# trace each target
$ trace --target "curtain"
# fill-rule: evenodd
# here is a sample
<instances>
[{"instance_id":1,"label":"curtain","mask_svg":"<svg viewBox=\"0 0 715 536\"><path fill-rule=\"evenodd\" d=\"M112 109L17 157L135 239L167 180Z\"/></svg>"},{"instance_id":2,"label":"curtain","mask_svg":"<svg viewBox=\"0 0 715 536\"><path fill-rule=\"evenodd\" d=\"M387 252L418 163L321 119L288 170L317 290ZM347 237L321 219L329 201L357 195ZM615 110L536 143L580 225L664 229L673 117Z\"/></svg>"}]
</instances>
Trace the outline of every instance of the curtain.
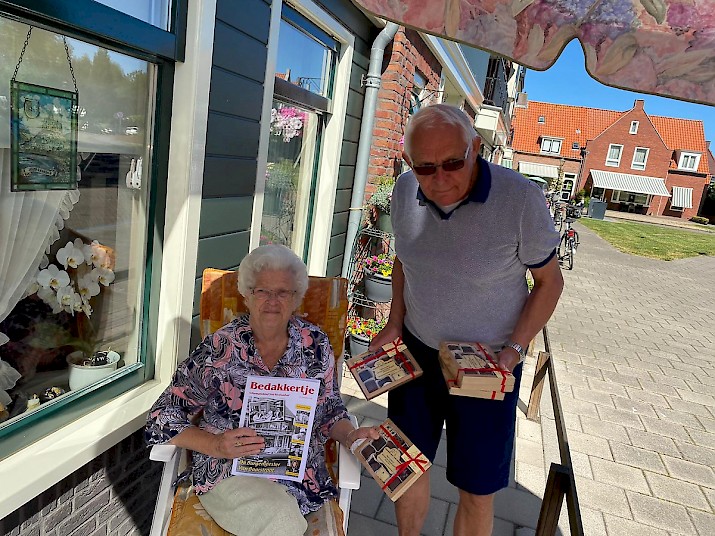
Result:
<instances>
[{"instance_id":1,"label":"curtain","mask_svg":"<svg viewBox=\"0 0 715 536\"><path fill-rule=\"evenodd\" d=\"M42 257L51 244L59 238L59 231L64 228L64 222L79 199L79 190L70 190L11 192L11 156L10 149L0 149L0 321L4 320L23 296L36 272ZM8 339L0 332L0 345Z\"/></svg>"}]
</instances>

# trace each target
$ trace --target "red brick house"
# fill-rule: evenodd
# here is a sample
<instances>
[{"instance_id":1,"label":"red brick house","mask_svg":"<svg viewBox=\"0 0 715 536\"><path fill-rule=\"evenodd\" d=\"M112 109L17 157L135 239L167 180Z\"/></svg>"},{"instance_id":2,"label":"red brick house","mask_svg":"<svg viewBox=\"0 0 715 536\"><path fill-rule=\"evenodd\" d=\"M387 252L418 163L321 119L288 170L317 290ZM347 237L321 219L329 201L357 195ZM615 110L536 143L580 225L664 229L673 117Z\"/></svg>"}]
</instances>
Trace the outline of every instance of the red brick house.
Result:
<instances>
[{"instance_id":1,"label":"red brick house","mask_svg":"<svg viewBox=\"0 0 715 536\"><path fill-rule=\"evenodd\" d=\"M609 209L678 217L688 219L697 214L702 205L711 172L708 160L708 149L702 121L648 115L644 109L644 101L638 99L631 110L623 112L530 101L527 106L517 109L513 124L514 167L525 175L540 176L550 181L552 186L560 183L561 199L568 199L584 188L589 195L605 200Z\"/></svg>"}]
</instances>

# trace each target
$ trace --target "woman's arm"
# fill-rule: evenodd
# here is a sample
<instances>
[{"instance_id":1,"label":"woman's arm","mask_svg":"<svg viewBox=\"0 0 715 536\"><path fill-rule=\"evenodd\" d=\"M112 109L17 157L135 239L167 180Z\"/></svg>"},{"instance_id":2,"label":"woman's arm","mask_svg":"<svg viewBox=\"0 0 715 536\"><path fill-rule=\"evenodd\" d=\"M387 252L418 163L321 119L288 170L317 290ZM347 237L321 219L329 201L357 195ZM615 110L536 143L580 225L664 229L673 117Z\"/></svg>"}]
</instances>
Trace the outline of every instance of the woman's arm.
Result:
<instances>
[{"instance_id":1,"label":"woman's arm","mask_svg":"<svg viewBox=\"0 0 715 536\"><path fill-rule=\"evenodd\" d=\"M367 439L379 439L379 433L375 427L361 427L356 429L348 419L342 419L334 424L330 432L330 437L349 449L350 449L355 441L362 438Z\"/></svg>"},{"instance_id":2,"label":"woman's arm","mask_svg":"<svg viewBox=\"0 0 715 536\"><path fill-rule=\"evenodd\" d=\"M228 459L258 454L265 446L263 438L257 435L254 429L248 428L238 428L217 434L211 433L194 426L187 428L171 439L168 443L183 448L202 453L215 458L223 458Z\"/></svg>"}]
</instances>

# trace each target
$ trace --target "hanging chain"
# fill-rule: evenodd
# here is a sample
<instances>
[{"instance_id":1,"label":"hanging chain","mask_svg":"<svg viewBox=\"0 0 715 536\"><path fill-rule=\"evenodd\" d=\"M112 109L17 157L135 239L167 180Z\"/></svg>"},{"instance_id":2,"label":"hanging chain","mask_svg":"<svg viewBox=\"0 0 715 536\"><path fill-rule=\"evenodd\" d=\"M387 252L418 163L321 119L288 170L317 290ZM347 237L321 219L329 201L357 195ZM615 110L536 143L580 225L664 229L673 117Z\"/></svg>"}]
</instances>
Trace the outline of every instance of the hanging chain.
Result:
<instances>
[{"instance_id":1,"label":"hanging chain","mask_svg":"<svg viewBox=\"0 0 715 536\"><path fill-rule=\"evenodd\" d=\"M16 66L12 77L11 82L15 81L24 55L30 39L33 28L34 27L30 26L20 54L18 62ZM68 44L65 36L62 37L63 42L74 87L75 92L78 92L77 84L75 75L70 55Z\"/></svg>"},{"instance_id":2,"label":"hanging chain","mask_svg":"<svg viewBox=\"0 0 715 536\"><path fill-rule=\"evenodd\" d=\"M77 85L74 71L70 56L69 48L67 42L66 37L62 35L62 37L70 71L72 78L75 92L78 93Z\"/></svg>"},{"instance_id":3,"label":"hanging chain","mask_svg":"<svg viewBox=\"0 0 715 536\"><path fill-rule=\"evenodd\" d=\"M30 26L24 43L19 58L18 62L16 66L12 77L10 82L15 82L17 74L25 52L29 42L33 27Z\"/></svg>"}]
</instances>

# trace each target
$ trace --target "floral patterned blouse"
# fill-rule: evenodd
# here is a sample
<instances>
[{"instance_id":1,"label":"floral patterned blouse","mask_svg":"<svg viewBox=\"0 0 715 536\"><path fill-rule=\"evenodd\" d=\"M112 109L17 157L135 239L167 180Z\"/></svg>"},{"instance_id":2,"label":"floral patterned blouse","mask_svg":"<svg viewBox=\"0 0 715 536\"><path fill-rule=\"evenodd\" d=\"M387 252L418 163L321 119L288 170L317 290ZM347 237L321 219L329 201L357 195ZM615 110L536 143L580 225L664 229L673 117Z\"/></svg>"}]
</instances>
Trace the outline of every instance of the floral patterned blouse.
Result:
<instances>
[{"instance_id":1,"label":"floral patterned blouse","mask_svg":"<svg viewBox=\"0 0 715 536\"><path fill-rule=\"evenodd\" d=\"M150 410L145 431L145 439L149 445L165 443L192 425L190 419L201 412L199 427L214 434L239 427L243 393L249 375L310 378L321 380L313 428L303 482L279 480L296 499L304 515L319 508L326 500L337 496L337 491L325 465L324 445L334 424L348 415L340 396L335 371L334 355L326 334L315 325L295 316L289 321L289 347L271 372L264 364L256 348L253 333L249 325L248 315L236 319L204 339L188 359L180 364L172 382ZM206 493L223 479L231 476L232 459L218 459L195 451L191 470L196 494Z\"/></svg>"}]
</instances>

